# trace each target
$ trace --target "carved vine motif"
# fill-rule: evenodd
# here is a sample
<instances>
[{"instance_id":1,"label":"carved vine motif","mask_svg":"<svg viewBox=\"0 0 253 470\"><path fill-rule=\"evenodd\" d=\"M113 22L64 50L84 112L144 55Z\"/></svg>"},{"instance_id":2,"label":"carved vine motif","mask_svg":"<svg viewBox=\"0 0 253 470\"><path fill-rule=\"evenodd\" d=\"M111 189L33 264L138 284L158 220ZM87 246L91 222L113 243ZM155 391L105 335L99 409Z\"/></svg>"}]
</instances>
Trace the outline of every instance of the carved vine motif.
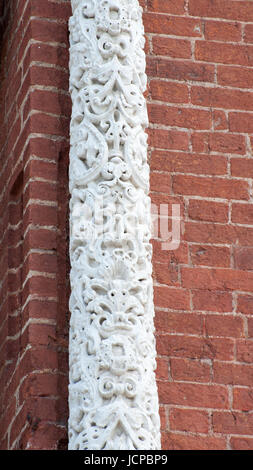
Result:
<instances>
[{"instance_id":1,"label":"carved vine motif","mask_svg":"<svg viewBox=\"0 0 253 470\"><path fill-rule=\"evenodd\" d=\"M72 0L73 15L70 19L70 88L73 104L71 127L70 178L71 203L70 218L71 235L70 239L71 275L70 375L69 396L70 413L69 424L69 449L100 449L160 449L158 402L154 371L155 367L154 317L150 236L151 230L149 188L149 167L147 161L147 137L144 131L148 123L146 105L143 93L146 87L144 40L141 9L137 0Z\"/></svg>"}]
</instances>

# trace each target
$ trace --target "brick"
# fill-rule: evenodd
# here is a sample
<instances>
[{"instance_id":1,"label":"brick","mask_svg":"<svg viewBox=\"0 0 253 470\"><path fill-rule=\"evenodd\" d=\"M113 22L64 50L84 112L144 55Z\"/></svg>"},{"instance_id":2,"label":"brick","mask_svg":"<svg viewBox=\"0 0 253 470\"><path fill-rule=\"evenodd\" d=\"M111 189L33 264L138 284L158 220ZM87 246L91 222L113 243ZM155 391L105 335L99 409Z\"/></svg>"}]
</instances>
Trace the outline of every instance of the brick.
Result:
<instances>
[{"instance_id":1,"label":"brick","mask_svg":"<svg viewBox=\"0 0 253 470\"><path fill-rule=\"evenodd\" d=\"M208 40L221 41L236 42L241 40L242 36L242 31L241 24L236 22L232 22L210 21L205 21L204 28L205 34L205 38Z\"/></svg>"},{"instance_id":2,"label":"brick","mask_svg":"<svg viewBox=\"0 0 253 470\"><path fill-rule=\"evenodd\" d=\"M28 329L29 343L32 344L36 345L37 347L42 346L46 346L50 347L50 346L52 342L55 337L55 326L51 325L35 323L33 323L28 326ZM48 296L50 296L50 292L49 291ZM43 289L40 290L43 292ZM41 282L43 283L42 279Z\"/></svg>"},{"instance_id":3,"label":"brick","mask_svg":"<svg viewBox=\"0 0 253 470\"><path fill-rule=\"evenodd\" d=\"M153 191L157 191L166 193L170 193L171 181L170 176L167 172L167 174L163 174L154 172L151 174L150 185L150 189Z\"/></svg>"},{"instance_id":4,"label":"brick","mask_svg":"<svg viewBox=\"0 0 253 470\"><path fill-rule=\"evenodd\" d=\"M241 65L249 67L253 66L253 46L248 45L244 45L224 43L218 42L196 41L195 52L195 56L196 60L216 63L228 64Z\"/></svg>"},{"instance_id":5,"label":"brick","mask_svg":"<svg viewBox=\"0 0 253 470\"><path fill-rule=\"evenodd\" d=\"M228 66L224 66L218 65L217 70L217 80L220 85L225 86L229 86L239 88L252 88L253 74L253 70L249 68L244 67Z\"/></svg>"},{"instance_id":6,"label":"brick","mask_svg":"<svg viewBox=\"0 0 253 470\"><path fill-rule=\"evenodd\" d=\"M184 175L176 175L172 177L173 185L173 190L175 194L194 195L198 196L219 198L228 199L238 199L247 200L249 197L248 189L248 185L246 181L239 181L235 179L216 178L212 178L196 177Z\"/></svg>"},{"instance_id":7,"label":"brick","mask_svg":"<svg viewBox=\"0 0 253 470\"><path fill-rule=\"evenodd\" d=\"M232 306L232 294L228 292L223 292L203 290L196 290L192 292L193 300L193 306L195 310L203 311L224 312L231 312L233 307Z\"/></svg>"},{"instance_id":8,"label":"brick","mask_svg":"<svg viewBox=\"0 0 253 470\"><path fill-rule=\"evenodd\" d=\"M156 375L157 379L161 379L168 380L169 368L169 364L167 359L161 358L156 358L157 367L156 370Z\"/></svg>"},{"instance_id":9,"label":"brick","mask_svg":"<svg viewBox=\"0 0 253 470\"><path fill-rule=\"evenodd\" d=\"M26 180L35 178L43 178L44 180L48 180L53 182L57 182L57 167L55 163L56 162L50 162L41 160L37 160L33 159L35 160L30 160L27 166L26 167L24 174L24 179Z\"/></svg>"},{"instance_id":10,"label":"brick","mask_svg":"<svg viewBox=\"0 0 253 470\"><path fill-rule=\"evenodd\" d=\"M23 273L24 277L28 274L29 270L47 273L53 273L57 272L57 258L56 254L38 253L30 253L27 257L25 263L23 267Z\"/></svg>"},{"instance_id":11,"label":"brick","mask_svg":"<svg viewBox=\"0 0 253 470\"><path fill-rule=\"evenodd\" d=\"M233 316L211 315L205 316L205 325L207 336L210 337L214 336L219 337L224 337L239 338L244 336L244 326L242 318L236 318Z\"/></svg>"},{"instance_id":12,"label":"brick","mask_svg":"<svg viewBox=\"0 0 253 470\"><path fill-rule=\"evenodd\" d=\"M201 200L193 199L189 201L188 212L189 217L193 220L200 221L215 222L219 222L224 223L228 222L228 203L223 203Z\"/></svg>"},{"instance_id":13,"label":"brick","mask_svg":"<svg viewBox=\"0 0 253 470\"><path fill-rule=\"evenodd\" d=\"M162 433L162 448L165 450L226 450L226 440L222 437L215 437L196 435L195 436L169 432L171 433Z\"/></svg>"},{"instance_id":14,"label":"brick","mask_svg":"<svg viewBox=\"0 0 253 470\"><path fill-rule=\"evenodd\" d=\"M192 148L194 152L205 153L210 153L210 135L206 132L196 132L191 134L191 142Z\"/></svg>"},{"instance_id":15,"label":"brick","mask_svg":"<svg viewBox=\"0 0 253 470\"><path fill-rule=\"evenodd\" d=\"M155 319L156 332L164 332L189 334L193 334L200 335L202 332L202 320L201 316L193 313L189 313L167 312L157 310L156 314Z\"/></svg>"},{"instance_id":16,"label":"brick","mask_svg":"<svg viewBox=\"0 0 253 470\"><path fill-rule=\"evenodd\" d=\"M251 365L238 364L234 364L223 362L219 362L215 361L213 365L213 381L220 384L248 386L251 387L253 383L253 366ZM236 388L234 388L234 397L235 393ZM244 388L238 390L245 390Z\"/></svg>"},{"instance_id":17,"label":"brick","mask_svg":"<svg viewBox=\"0 0 253 470\"><path fill-rule=\"evenodd\" d=\"M170 82L158 80L151 80L150 85L150 89L153 100L157 100L162 101L173 103L186 103L189 101L188 92L188 88L185 84L179 83Z\"/></svg>"},{"instance_id":18,"label":"brick","mask_svg":"<svg viewBox=\"0 0 253 470\"><path fill-rule=\"evenodd\" d=\"M203 411L194 410L188 409L172 408L169 413L170 429L173 430L182 431L186 432L189 431L193 433L208 433L209 426L209 422L208 413Z\"/></svg>"},{"instance_id":19,"label":"brick","mask_svg":"<svg viewBox=\"0 0 253 470\"><path fill-rule=\"evenodd\" d=\"M214 82L214 66L209 64L202 63L194 63L190 61L170 60L163 58L151 57L147 57L147 70L148 76L153 77L166 78L172 80L188 81L189 80L195 82L205 82L210 83Z\"/></svg>"},{"instance_id":20,"label":"brick","mask_svg":"<svg viewBox=\"0 0 253 470\"><path fill-rule=\"evenodd\" d=\"M23 291L24 301L31 293L39 297L45 297L46 299L52 297L54 298L57 297L57 287L56 280L54 279L42 276L33 276L27 280L26 284L23 289Z\"/></svg>"},{"instance_id":21,"label":"brick","mask_svg":"<svg viewBox=\"0 0 253 470\"><path fill-rule=\"evenodd\" d=\"M161 15L153 13L144 13L144 24L146 33L151 33L181 36L198 37L202 37L202 27L200 19L195 19L183 17L175 17L167 15Z\"/></svg>"},{"instance_id":22,"label":"brick","mask_svg":"<svg viewBox=\"0 0 253 470\"><path fill-rule=\"evenodd\" d=\"M20 398L22 401L32 396L39 397L43 397L56 396L58 392L57 391L57 384L58 378L56 374L48 373L44 373L42 374L31 374L26 378L22 384L19 394Z\"/></svg>"},{"instance_id":23,"label":"brick","mask_svg":"<svg viewBox=\"0 0 253 470\"><path fill-rule=\"evenodd\" d=\"M63 134L68 136L69 120L70 119L66 118L65 119L61 116L54 116L37 112L39 113L32 114L30 118L31 124L30 123L32 133L38 133L43 134L60 136Z\"/></svg>"},{"instance_id":24,"label":"brick","mask_svg":"<svg viewBox=\"0 0 253 470\"><path fill-rule=\"evenodd\" d=\"M191 58L191 41L164 37L155 36L152 38L153 52L156 55L169 57L187 59Z\"/></svg>"},{"instance_id":25,"label":"brick","mask_svg":"<svg viewBox=\"0 0 253 470\"><path fill-rule=\"evenodd\" d=\"M231 445L232 450L253 450L253 438L243 438L231 437L230 443Z\"/></svg>"},{"instance_id":26,"label":"brick","mask_svg":"<svg viewBox=\"0 0 253 470\"><path fill-rule=\"evenodd\" d=\"M199 382L197 383L204 382L210 382L211 373L210 364L201 359L175 358L170 358L170 370L171 376L174 381L182 381Z\"/></svg>"},{"instance_id":27,"label":"brick","mask_svg":"<svg viewBox=\"0 0 253 470\"><path fill-rule=\"evenodd\" d=\"M59 89L68 90L69 82L69 75L67 71L61 70L60 71L53 67L40 66L32 65L29 71L30 81L31 85L53 86L57 83Z\"/></svg>"},{"instance_id":28,"label":"brick","mask_svg":"<svg viewBox=\"0 0 253 470\"><path fill-rule=\"evenodd\" d=\"M253 296L248 295L238 294L237 305L237 311L244 314L250 315L252 314L253 316Z\"/></svg>"},{"instance_id":29,"label":"brick","mask_svg":"<svg viewBox=\"0 0 253 470\"><path fill-rule=\"evenodd\" d=\"M205 359L230 360L234 358L233 349L233 341L229 339L211 338L200 337L183 335L174 335L162 334L157 336L157 350L158 354L165 356L182 357L180 358Z\"/></svg>"},{"instance_id":30,"label":"brick","mask_svg":"<svg viewBox=\"0 0 253 470\"><path fill-rule=\"evenodd\" d=\"M228 154L235 154L244 155L246 151L245 138L244 136L236 134L231 134L219 132L214 132L210 134L202 133L193 133L192 138L193 152L203 152L207 153L211 151L212 152L216 152Z\"/></svg>"},{"instance_id":31,"label":"brick","mask_svg":"<svg viewBox=\"0 0 253 470\"><path fill-rule=\"evenodd\" d=\"M30 249L38 249L55 250L57 245L56 234L55 230L51 230L46 228L40 228L36 227L38 228L33 228L27 231L26 234L24 241L24 250L27 251Z\"/></svg>"},{"instance_id":32,"label":"brick","mask_svg":"<svg viewBox=\"0 0 253 470\"><path fill-rule=\"evenodd\" d=\"M225 175L227 171L227 159L223 156L214 156L202 154L195 154L179 152L171 152L153 151L151 158L151 170L185 173L201 174L214 175Z\"/></svg>"},{"instance_id":33,"label":"brick","mask_svg":"<svg viewBox=\"0 0 253 470\"><path fill-rule=\"evenodd\" d=\"M244 204L234 203L232 206L232 222L235 223L245 224L249 225L253 225L253 208L252 204Z\"/></svg>"},{"instance_id":34,"label":"brick","mask_svg":"<svg viewBox=\"0 0 253 470\"><path fill-rule=\"evenodd\" d=\"M11 400L16 392L18 388L20 380L20 378L18 368L14 367L13 367L9 364L5 364L6 370L6 376L7 380L5 382L5 387L2 394L2 405L4 410L12 400ZM16 361L14 361L14 366L16 366Z\"/></svg>"},{"instance_id":35,"label":"brick","mask_svg":"<svg viewBox=\"0 0 253 470\"><path fill-rule=\"evenodd\" d=\"M230 290L235 290L250 291L253 279L253 274L249 272L242 271L230 269L216 268L194 268L182 267L182 286L187 289L191 288L203 289L205 290L207 285L209 290L219 290L223 291Z\"/></svg>"},{"instance_id":36,"label":"brick","mask_svg":"<svg viewBox=\"0 0 253 470\"><path fill-rule=\"evenodd\" d=\"M155 262L164 263L170 263L175 264L182 263L187 264L188 262L188 246L184 243L182 242L177 250L170 251L162 249L162 242L157 240L150 240L152 241L153 249L153 259Z\"/></svg>"},{"instance_id":37,"label":"brick","mask_svg":"<svg viewBox=\"0 0 253 470\"><path fill-rule=\"evenodd\" d=\"M184 239L192 242L196 241L200 243L211 243L218 244L216 243L226 244L231 242L240 244L246 246L252 246L253 234L252 228L235 225L233 226L219 224L206 224L200 223L194 222L196 223L186 223L185 228Z\"/></svg>"},{"instance_id":38,"label":"brick","mask_svg":"<svg viewBox=\"0 0 253 470\"><path fill-rule=\"evenodd\" d=\"M8 277L9 283L11 287L10 291L15 292L16 292L19 290L21 282L22 282L22 275L19 269L18 271L12 272L9 273Z\"/></svg>"},{"instance_id":39,"label":"brick","mask_svg":"<svg viewBox=\"0 0 253 470\"><path fill-rule=\"evenodd\" d=\"M8 87L5 99L5 103L6 109L8 113L16 99L17 94L21 84L22 74L21 70L20 69L15 71L12 75L12 86ZM15 114L16 114L16 110L14 109Z\"/></svg>"},{"instance_id":40,"label":"brick","mask_svg":"<svg viewBox=\"0 0 253 470\"><path fill-rule=\"evenodd\" d=\"M235 109L242 110L246 110L253 111L253 93L247 91L228 89L224 89L224 87L215 88L207 87L193 86L191 89L191 102L196 105L207 107L212 107L235 110ZM229 130L239 132L231 124ZM229 117L231 118L234 114L238 116L238 113L230 113Z\"/></svg>"},{"instance_id":41,"label":"brick","mask_svg":"<svg viewBox=\"0 0 253 470\"><path fill-rule=\"evenodd\" d=\"M50 164L47 167L49 171L47 173L47 179L51 179L49 175L54 174L57 179L57 170L56 166L52 167L58 161L60 154L61 149L67 144L61 143L56 142L49 137L45 136L39 137L30 137L29 142L29 148L28 157L29 165L38 165L37 169L34 169L35 173L41 167L43 168L43 172L45 171L44 166L45 160L51 160ZM39 157L44 160L43 162L41 159L39 164L37 160L31 160L31 156Z\"/></svg>"},{"instance_id":42,"label":"brick","mask_svg":"<svg viewBox=\"0 0 253 470\"><path fill-rule=\"evenodd\" d=\"M56 318L57 314L57 309L58 305L56 301L54 300L40 299L42 300L36 299L31 299L26 305L23 312L24 320L25 324L27 322L29 318L36 319L42 319L53 320Z\"/></svg>"},{"instance_id":43,"label":"brick","mask_svg":"<svg viewBox=\"0 0 253 470\"><path fill-rule=\"evenodd\" d=\"M147 6L149 11L159 12L164 13L168 13L177 15L184 14L184 0L147 0Z\"/></svg>"},{"instance_id":44,"label":"brick","mask_svg":"<svg viewBox=\"0 0 253 470\"><path fill-rule=\"evenodd\" d=\"M23 202L25 208L29 202L29 201L33 200L42 201L55 202L57 198L57 188L55 184L37 181L31 181L26 187L25 192L24 190L23 201Z\"/></svg>"},{"instance_id":45,"label":"brick","mask_svg":"<svg viewBox=\"0 0 253 470\"><path fill-rule=\"evenodd\" d=\"M187 133L182 131L169 130L155 129L151 129L149 133L150 141L150 146L162 149L181 150L188 150L189 146L189 137Z\"/></svg>"},{"instance_id":46,"label":"brick","mask_svg":"<svg viewBox=\"0 0 253 470\"><path fill-rule=\"evenodd\" d=\"M64 24L48 21L46 19L40 20L42 19L32 18L30 23L31 31L30 36L35 40L47 43L50 42L67 43L68 38L67 29Z\"/></svg>"},{"instance_id":47,"label":"brick","mask_svg":"<svg viewBox=\"0 0 253 470\"><path fill-rule=\"evenodd\" d=\"M68 64L69 58L67 49L65 47L40 43L31 43L26 53L29 54L29 62L32 61L40 62L46 64L51 64L55 65L57 63L61 67L68 68Z\"/></svg>"},{"instance_id":48,"label":"brick","mask_svg":"<svg viewBox=\"0 0 253 470\"><path fill-rule=\"evenodd\" d=\"M237 349L236 353L237 361L242 362L249 363L253 363L253 342L249 340L241 340L237 342Z\"/></svg>"},{"instance_id":49,"label":"brick","mask_svg":"<svg viewBox=\"0 0 253 470\"><path fill-rule=\"evenodd\" d=\"M202 265L207 266L226 267L230 267L230 249L227 247L213 247L205 245L193 245L190 249L192 264L193 266Z\"/></svg>"},{"instance_id":50,"label":"brick","mask_svg":"<svg viewBox=\"0 0 253 470\"><path fill-rule=\"evenodd\" d=\"M38 1L32 2L31 7L31 13L33 16L37 16L41 18L47 18L60 20L66 22L67 18L69 17L71 13L71 9L69 4L64 2L58 3L53 3L49 0L44 0L43 6L40 1Z\"/></svg>"},{"instance_id":51,"label":"brick","mask_svg":"<svg viewBox=\"0 0 253 470\"><path fill-rule=\"evenodd\" d=\"M217 408L224 409L228 408L228 393L226 387L218 385L209 385L199 384L158 382L158 386L160 401L161 403L173 405L180 405L196 407L211 408Z\"/></svg>"},{"instance_id":52,"label":"brick","mask_svg":"<svg viewBox=\"0 0 253 470\"><path fill-rule=\"evenodd\" d=\"M248 321L248 336L249 338L253 338L253 322L252 318L249 318Z\"/></svg>"},{"instance_id":53,"label":"brick","mask_svg":"<svg viewBox=\"0 0 253 470\"><path fill-rule=\"evenodd\" d=\"M213 414L213 426L214 432L220 432L228 434L246 434L250 435L253 434L253 415L251 414L239 413L234 411L232 412L216 412L216 410Z\"/></svg>"},{"instance_id":54,"label":"brick","mask_svg":"<svg viewBox=\"0 0 253 470\"><path fill-rule=\"evenodd\" d=\"M223 111L214 109L213 111L212 109L212 114L213 126L214 130L227 130L228 128L228 122L226 113Z\"/></svg>"},{"instance_id":55,"label":"brick","mask_svg":"<svg viewBox=\"0 0 253 470\"><path fill-rule=\"evenodd\" d=\"M17 319L17 313L13 312L15 313L13 315L9 315L8 322L8 335L9 337L13 337L12 339L14 340L16 335L19 335L20 331L20 324L18 324ZM20 296L18 295L17 296L20 300Z\"/></svg>"},{"instance_id":56,"label":"brick","mask_svg":"<svg viewBox=\"0 0 253 470\"><path fill-rule=\"evenodd\" d=\"M30 371L49 369L57 369L58 365L58 361L57 352L53 350L48 350L44 348L34 348L32 351L31 349L24 354L22 358L22 362L20 368L22 374L25 375Z\"/></svg>"},{"instance_id":57,"label":"brick","mask_svg":"<svg viewBox=\"0 0 253 470\"><path fill-rule=\"evenodd\" d=\"M164 430L166 430L167 426L167 419L166 412L166 408L162 406L160 406L159 409L160 416L161 428L162 432Z\"/></svg>"},{"instance_id":58,"label":"brick","mask_svg":"<svg viewBox=\"0 0 253 470\"><path fill-rule=\"evenodd\" d=\"M41 422L36 427L36 432L30 428L21 439L20 445L21 449L26 450L32 449L35 450L39 450L43 449L50 450L67 450L67 436L66 429L61 426L57 426L56 424ZM32 421L32 427L34 424Z\"/></svg>"},{"instance_id":59,"label":"brick","mask_svg":"<svg viewBox=\"0 0 253 470\"><path fill-rule=\"evenodd\" d=\"M244 239L244 244L251 245L253 238L253 232L247 232L243 231L240 237L240 232L238 227L235 228L231 226L224 224L213 224L201 222L186 222L184 228L184 240L190 242L198 243L219 244L227 244L231 243L236 240ZM246 237L248 235L248 243L245 243Z\"/></svg>"},{"instance_id":60,"label":"brick","mask_svg":"<svg viewBox=\"0 0 253 470\"><path fill-rule=\"evenodd\" d=\"M66 94L44 90L33 90L30 94L30 100L29 107L32 109L57 115L69 117L71 113L71 104L69 96L66 96Z\"/></svg>"},{"instance_id":61,"label":"brick","mask_svg":"<svg viewBox=\"0 0 253 470\"><path fill-rule=\"evenodd\" d=\"M9 433L10 433L9 438L10 448L15 440L19 435L25 422L26 416L27 411L26 406L23 406L19 412L15 414L14 420L13 420Z\"/></svg>"},{"instance_id":62,"label":"brick","mask_svg":"<svg viewBox=\"0 0 253 470\"><path fill-rule=\"evenodd\" d=\"M8 430L10 423L15 415L16 411L17 404L16 401L16 397L12 397L12 399L10 402L9 406L6 408L2 414L0 423L2 432L1 433L3 438ZM8 446L8 442L6 447L1 447L2 450L6 450Z\"/></svg>"},{"instance_id":63,"label":"brick","mask_svg":"<svg viewBox=\"0 0 253 470\"><path fill-rule=\"evenodd\" d=\"M167 221L171 226L172 214L172 208L173 204L177 204L181 207L182 213L184 213L184 203L183 198L179 197L172 196L168 194L164 193L160 193L152 192L150 193L152 204L152 208L151 206L152 214L155 216L160 215L161 210L160 205L163 204L167 204L168 206L168 217ZM161 245L160 247L160 251L162 251L164 256L162 259L165 260L167 255L170 257L170 255L174 253L178 253L178 249L180 249L180 245L177 250L164 250ZM160 245L162 242L162 240L151 240L153 243L158 242ZM161 259L160 262L162 262Z\"/></svg>"},{"instance_id":64,"label":"brick","mask_svg":"<svg viewBox=\"0 0 253 470\"><path fill-rule=\"evenodd\" d=\"M253 131L253 115L252 115L248 113L235 113L231 112L230 114L229 112L229 128L231 132L252 133Z\"/></svg>"},{"instance_id":65,"label":"brick","mask_svg":"<svg viewBox=\"0 0 253 470\"><path fill-rule=\"evenodd\" d=\"M17 141L17 136L19 135L21 128L21 122L20 118L17 118L11 129L10 133L8 137L6 151L7 154L10 154L14 147Z\"/></svg>"},{"instance_id":66,"label":"brick","mask_svg":"<svg viewBox=\"0 0 253 470\"><path fill-rule=\"evenodd\" d=\"M233 408L241 411L248 412L252 411L253 403L252 382L252 367L251 369L251 374L248 380L248 381L245 376L245 382L247 381L247 385L248 385L250 381L250 388L246 388L236 387L233 388ZM248 366L238 366L241 367L250 367Z\"/></svg>"},{"instance_id":67,"label":"brick","mask_svg":"<svg viewBox=\"0 0 253 470\"><path fill-rule=\"evenodd\" d=\"M253 160L250 158L232 158L231 161L231 175L237 177L248 178L248 177L253 171Z\"/></svg>"},{"instance_id":68,"label":"brick","mask_svg":"<svg viewBox=\"0 0 253 470\"><path fill-rule=\"evenodd\" d=\"M225 0L189 0L189 14L195 16L208 17L221 18L229 20L233 20L244 21L248 22L253 21L253 16L252 5L251 1L246 1L230 0L229 3Z\"/></svg>"},{"instance_id":69,"label":"brick","mask_svg":"<svg viewBox=\"0 0 253 470\"><path fill-rule=\"evenodd\" d=\"M253 270L253 247L235 247L234 252L234 257L235 267L241 270Z\"/></svg>"},{"instance_id":70,"label":"brick","mask_svg":"<svg viewBox=\"0 0 253 470\"><path fill-rule=\"evenodd\" d=\"M171 288L165 286L161 287L155 287L155 303L157 307L168 308L179 310L189 310L190 305L190 301L189 292L182 289Z\"/></svg>"},{"instance_id":71,"label":"brick","mask_svg":"<svg viewBox=\"0 0 253 470\"><path fill-rule=\"evenodd\" d=\"M165 263L153 263L153 274L154 280L158 282L160 284L162 284L170 286L174 286L176 287L180 285L179 280L179 274L178 267L173 263L163 264Z\"/></svg>"},{"instance_id":72,"label":"brick","mask_svg":"<svg viewBox=\"0 0 253 470\"><path fill-rule=\"evenodd\" d=\"M151 123L160 124L168 126L196 129L201 130L210 129L211 125L211 115L209 111L190 108L183 108L169 107L155 104L151 104L149 107L149 115Z\"/></svg>"},{"instance_id":73,"label":"brick","mask_svg":"<svg viewBox=\"0 0 253 470\"><path fill-rule=\"evenodd\" d=\"M32 223L33 224L49 226L56 226L57 224L57 209L55 206L39 204L33 203L27 207L24 217L24 225L26 226Z\"/></svg>"},{"instance_id":74,"label":"brick","mask_svg":"<svg viewBox=\"0 0 253 470\"><path fill-rule=\"evenodd\" d=\"M251 24L247 24L246 26L245 24L244 37L244 42L249 43L253 43L253 25Z\"/></svg>"}]
</instances>

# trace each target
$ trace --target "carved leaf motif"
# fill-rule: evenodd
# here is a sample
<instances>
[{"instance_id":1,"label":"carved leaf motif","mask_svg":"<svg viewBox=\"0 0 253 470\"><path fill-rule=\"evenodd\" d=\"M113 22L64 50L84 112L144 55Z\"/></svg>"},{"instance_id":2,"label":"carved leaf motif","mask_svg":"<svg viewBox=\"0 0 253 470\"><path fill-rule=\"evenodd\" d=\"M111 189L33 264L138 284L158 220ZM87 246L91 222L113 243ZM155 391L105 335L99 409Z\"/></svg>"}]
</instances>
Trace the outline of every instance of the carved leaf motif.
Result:
<instances>
[{"instance_id":1,"label":"carved leaf motif","mask_svg":"<svg viewBox=\"0 0 253 470\"><path fill-rule=\"evenodd\" d=\"M71 295L70 301L71 319L70 326L69 449L114 449L160 449L160 437L157 393L154 370L155 366L154 315L151 256L151 226L149 190L149 167L147 161L147 137L145 130L148 123L146 104L143 94L146 86L144 43L144 31L142 21L142 11L137 0L72 0L73 15L70 20L70 89L73 105L70 133L71 139L70 166L70 225Z\"/></svg>"}]
</instances>

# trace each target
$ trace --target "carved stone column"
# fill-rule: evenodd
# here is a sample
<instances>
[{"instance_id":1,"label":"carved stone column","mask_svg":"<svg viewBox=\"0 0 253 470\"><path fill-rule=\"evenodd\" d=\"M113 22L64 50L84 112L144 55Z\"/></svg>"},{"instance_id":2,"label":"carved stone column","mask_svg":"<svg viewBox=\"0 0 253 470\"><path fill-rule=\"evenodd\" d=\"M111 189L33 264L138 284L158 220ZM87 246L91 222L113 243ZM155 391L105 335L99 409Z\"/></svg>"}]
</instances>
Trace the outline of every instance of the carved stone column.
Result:
<instances>
[{"instance_id":1,"label":"carved stone column","mask_svg":"<svg viewBox=\"0 0 253 470\"><path fill-rule=\"evenodd\" d=\"M69 421L69 449L105 450L132 449L160 449L160 427L157 391L154 372L156 355L153 323L154 309L153 302L150 200L148 196L149 186L149 167L147 161L147 137L144 131L148 123L146 105L143 93L146 88L144 37L141 9L137 0L72 0L73 15L70 20L70 87L73 103L73 111L71 124L70 185L71 198L70 211L71 300L70 350Z\"/></svg>"}]
</instances>

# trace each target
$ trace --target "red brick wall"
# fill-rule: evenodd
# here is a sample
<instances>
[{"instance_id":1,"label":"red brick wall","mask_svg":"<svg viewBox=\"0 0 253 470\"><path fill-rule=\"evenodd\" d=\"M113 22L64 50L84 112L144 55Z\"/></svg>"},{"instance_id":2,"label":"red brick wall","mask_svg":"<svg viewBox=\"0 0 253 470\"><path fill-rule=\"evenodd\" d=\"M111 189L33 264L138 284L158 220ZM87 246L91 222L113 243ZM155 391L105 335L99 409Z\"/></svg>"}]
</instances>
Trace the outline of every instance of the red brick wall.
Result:
<instances>
[{"instance_id":1,"label":"red brick wall","mask_svg":"<svg viewBox=\"0 0 253 470\"><path fill-rule=\"evenodd\" d=\"M253 400L252 396L253 370L253 218L252 191L253 161L252 154L253 130L253 2L232 0L147 0L144 17L147 36L149 91L150 140L152 196L155 203L180 203L182 216L182 242L180 248L173 252L162 251L160 241L154 241L154 268L156 287L156 315L158 362L158 380L161 408L164 449L253 449Z\"/></svg>"},{"instance_id":2,"label":"red brick wall","mask_svg":"<svg viewBox=\"0 0 253 470\"><path fill-rule=\"evenodd\" d=\"M177 251L162 251L160 239L154 239L154 265L158 366L157 373L161 410L164 449L253 449L252 384L253 380L253 232L252 186L253 98L253 5L251 1L228 0L142 0L147 38L147 69L149 81L148 97L150 122L151 192L154 204L180 203L182 218L182 242ZM0 288L0 449L65 449L67 444L68 308L69 287L68 282L68 136L70 109L68 91L68 18L70 14L70 2L66 0L7 0L1 47L0 114L2 118L0 144L0 237L1 241Z\"/></svg>"},{"instance_id":3,"label":"red brick wall","mask_svg":"<svg viewBox=\"0 0 253 470\"><path fill-rule=\"evenodd\" d=\"M66 449L67 439L66 431L67 427L68 337L68 219L67 214L68 192L67 178L68 164L68 135L70 108L70 100L68 94L68 35L67 20L70 13L70 2L53 2L45 0L5 0L6 9L1 47L1 69L0 110L1 120L0 155L0 229L1 251L0 316L0 449Z\"/></svg>"}]
</instances>

